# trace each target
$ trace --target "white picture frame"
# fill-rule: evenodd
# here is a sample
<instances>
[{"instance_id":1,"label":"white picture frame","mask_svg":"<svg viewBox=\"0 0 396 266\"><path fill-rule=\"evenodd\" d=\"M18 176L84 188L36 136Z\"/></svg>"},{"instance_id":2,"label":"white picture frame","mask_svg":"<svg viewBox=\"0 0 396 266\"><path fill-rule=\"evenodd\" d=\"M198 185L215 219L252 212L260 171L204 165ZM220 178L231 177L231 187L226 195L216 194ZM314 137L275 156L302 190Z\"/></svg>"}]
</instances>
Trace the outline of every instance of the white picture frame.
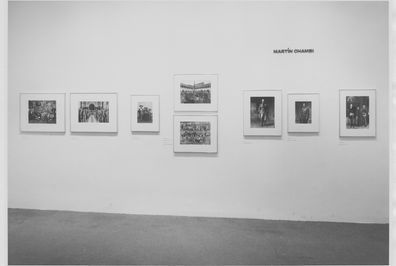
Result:
<instances>
[{"instance_id":1,"label":"white picture frame","mask_svg":"<svg viewBox=\"0 0 396 266\"><path fill-rule=\"evenodd\" d=\"M196 111L213 112L217 111L218 107L218 74L178 74L174 76L174 111Z\"/></svg>"},{"instance_id":2,"label":"white picture frame","mask_svg":"<svg viewBox=\"0 0 396 266\"><path fill-rule=\"evenodd\" d=\"M339 127L340 131L340 137L376 137L376 89L340 89L339 94L339 119L340 123Z\"/></svg>"},{"instance_id":3,"label":"white picture frame","mask_svg":"<svg viewBox=\"0 0 396 266\"><path fill-rule=\"evenodd\" d=\"M20 93L20 132L65 132L65 93Z\"/></svg>"},{"instance_id":4,"label":"white picture frame","mask_svg":"<svg viewBox=\"0 0 396 266\"><path fill-rule=\"evenodd\" d=\"M218 149L218 119L217 115L211 115L174 115L174 140L173 145L175 153L217 153ZM194 134L190 134L190 133L198 132L205 135L197 136Z\"/></svg>"},{"instance_id":5,"label":"white picture frame","mask_svg":"<svg viewBox=\"0 0 396 266\"><path fill-rule=\"evenodd\" d=\"M70 93L70 128L71 132L81 132L86 133L90 132L107 133L116 133L118 130L118 120L117 93Z\"/></svg>"},{"instance_id":6,"label":"white picture frame","mask_svg":"<svg viewBox=\"0 0 396 266\"><path fill-rule=\"evenodd\" d=\"M131 132L160 132L160 95L131 95Z\"/></svg>"},{"instance_id":7,"label":"white picture frame","mask_svg":"<svg viewBox=\"0 0 396 266\"><path fill-rule=\"evenodd\" d=\"M320 93L288 93L288 132L293 133L318 133L320 130Z\"/></svg>"},{"instance_id":8,"label":"white picture frame","mask_svg":"<svg viewBox=\"0 0 396 266\"><path fill-rule=\"evenodd\" d=\"M244 136L282 136L282 90L245 90L243 94L243 117L244 115L243 124L243 132Z\"/></svg>"}]
</instances>

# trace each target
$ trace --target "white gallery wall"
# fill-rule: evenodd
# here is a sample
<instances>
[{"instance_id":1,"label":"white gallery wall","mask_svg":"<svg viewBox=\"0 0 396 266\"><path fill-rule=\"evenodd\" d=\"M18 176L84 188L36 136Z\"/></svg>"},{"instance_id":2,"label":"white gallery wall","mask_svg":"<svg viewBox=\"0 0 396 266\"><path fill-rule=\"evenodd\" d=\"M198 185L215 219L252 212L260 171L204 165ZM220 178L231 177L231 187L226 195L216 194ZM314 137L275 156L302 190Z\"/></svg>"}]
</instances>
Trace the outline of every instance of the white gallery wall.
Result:
<instances>
[{"instance_id":1,"label":"white gallery wall","mask_svg":"<svg viewBox=\"0 0 396 266\"><path fill-rule=\"evenodd\" d=\"M233 217L275 219L388 223L389 108L388 35L388 2L380 2L105 2L29 2L9 3L9 181L9 207L122 213ZM218 127L218 153L214 155L173 154L173 74L213 74L219 76ZM70 134L69 92L118 92L118 134ZM19 132L19 92L66 92L66 134L24 133ZM377 104L377 134L375 138L339 138L339 92L340 88L376 88ZM243 136L243 90L283 89L282 137L248 137ZM320 134L288 134L287 129L287 93L320 92ZM131 134L130 129L130 94L160 94L160 134ZM315 54L274 54L273 49L313 48Z\"/></svg>"}]
</instances>

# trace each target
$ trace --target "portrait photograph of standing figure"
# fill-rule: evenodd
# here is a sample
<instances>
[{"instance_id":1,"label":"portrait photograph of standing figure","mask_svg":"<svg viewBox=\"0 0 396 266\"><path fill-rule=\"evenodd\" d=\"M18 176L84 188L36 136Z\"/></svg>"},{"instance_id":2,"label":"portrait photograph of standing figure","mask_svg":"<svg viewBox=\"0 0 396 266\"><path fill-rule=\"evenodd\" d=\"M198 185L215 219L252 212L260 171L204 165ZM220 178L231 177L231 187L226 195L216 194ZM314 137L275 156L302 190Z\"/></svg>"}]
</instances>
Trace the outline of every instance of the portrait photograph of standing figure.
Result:
<instances>
[{"instance_id":1,"label":"portrait photograph of standing figure","mask_svg":"<svg viewBox=\"0 0 396 266\"><path fill-rule=\"evenodd\" d=\"M369 126L369 97L367 96L347 96L346 99L346 127L349 129L353 129L368 128Z\"/></svg>"},{"instance_id":2,"label":"portrait photograph of standing figure","mask_svg":"<svg viewBox=\"0 0 396 266\"><path fill-rule=\"evenodd\" d=\"M308 124L312 123L312 109L311 111L312 106L312 102L308 101L296 101L295 104L295 123L300 124Z\"/></svg>"},{"instance_id":3,"label":"portrait photograph of standing figure","mask_svg":"<svg viewBox=\"0 0 396 266\"><path fill-rule=\"evenodd\" d=\"M250 123L252 128L262 128L264 127L268 128L268 127L272 128L275 126L274 119L274 108L275 98L273 97L250 97Z\"/></svg>"},{"instance_id":4,"label":"portrait photograph of standing figure","mask_svg":"<svg viewBox=\"0 0 396 266\"><path fill-rule=\"evenodd\" d=\"M317 93L288 93L288 132L293 133L315 133L315 134L319 132L319 113L320 95Z\"/></svg>"},{"instance_id":5,"label":"portrait photograph of standing figure","mask_svg":"<svg viewBox=\"0 0 396 266\"><path fill-rule=\"evenodd\" d=\"M244 125L243 131L245 136L280 136L281 134L282 119L281 114L282 94L282 90L246 90L243 97L244 119L243 121Z\"/></svg>"},{"instance_id":6,"label":"portrait photograph of standing figure","mask_svg":"<svg viewBox=\"0 0 396 266\"><path fill-rule=\"evenodd\" d=\"M375 137L376 133L376 90L372 89L364 89L360 90L356 89L340 89L340 137Z\"/></svg>"}]
</instances>

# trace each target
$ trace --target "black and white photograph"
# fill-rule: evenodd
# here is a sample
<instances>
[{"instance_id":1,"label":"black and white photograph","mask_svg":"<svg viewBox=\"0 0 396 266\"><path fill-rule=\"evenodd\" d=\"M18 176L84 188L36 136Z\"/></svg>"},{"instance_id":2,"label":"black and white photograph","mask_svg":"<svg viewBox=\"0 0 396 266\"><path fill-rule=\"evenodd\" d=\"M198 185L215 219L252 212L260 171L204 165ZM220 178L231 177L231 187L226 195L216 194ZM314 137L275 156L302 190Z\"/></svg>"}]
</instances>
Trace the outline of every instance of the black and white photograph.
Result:
<instances>
[{"instance_id":1,"label":"black and white photograph","mask_svg":"<svg viewBox=\"0 0 396 266\"><path fill-rule=\"evenodd\" d=\"M179 87L180 85L180 102L183 104L210 104L211 102L211 81L191 80L187 80L185 81L181 81Z\"/></svg>"},{"instance_id":2,"label":"black and white photograph","mask_svg":"<svg viewBox=\"0 0 396 266\"><path fill-rule=\"evenodd\" d=\"M71 132L96 133L116 133L118 129L117 122L117 93L70 93L70 128Z\"/></svg>"},{"instance_id":3,"label":"black and white photograph","mask_svg":"<svg viewBox=\"0 0 396 266\"><path fill-rule=\"evenodd\" d=\"M160 124L160 105L159 107L160 95L131 95L131 132L159 132Z\"/></svg>"},{"instance_id":4,"label":"black and white photograph","mask_svg":"<svg viewBox=\"0 0 396 266\"><path fill-rule=\"evenodd\" d=\"M185 121L181 121L180 124L180 144L183 145L210 145L211 141L211 127L210 122L205 122Z\"/></svg>"},{"instance_id":5,"label":"black and white photograph","mask_svg":"<svg viewBox=\"0 0 396 266\"><path fill-rule=\"evenodd\" d=\"M311 124L312 122L312 102L310 101L296 101L295 104L295 123L298 124Z\"/></svg>"},{"instance_id":6,"label":"black and white photograph","mask_svg":"<svg viewBox=\"0 0 396 266\"><path fill-rule=\"evenodd\" d=\"M20 93L20 127L21 131L34 132L34 131L53 132L65 132L65 93Z\"/></svg>"},{"instance_id":7,"label":"black and white photograph","mask_svg":"<svg viewBox=\"0 0 396 266\"><path fill-rule=\"evenodd\" d=\"M78 119L79 123L109 123L109 102L107 101L100 101L96 102L90 101L81 101L80 104L78 115Z\"/></svg>"},{"instance_id":8,"label":"black and white photograph","mask_svg":"<svg viewBox=\"0 0 396 266\"><path fill-rule=\"evenodd\" d=\"M376 91L372 89L340 89L340 137L375 137L376 133Z\"/></svg>"},{"instance_id":9,"label":"black and white photograph","mask_svg":"<svg viewBox=\"0 0 396 266\"><path fill-rule=\"evenodd\" d=\"M282 102L282 94L281 90L245 90L243 93L243 109L244 107L243 132L244 136L281 136L282 117L281 114L282 110L281 106Z\"/></svg>"},{"instance_id":10,"label":"black and white photograph","mask_svg":"<svg viewBox=\"0 0 396 266\"><path fill-rule=\"evenodd\" d=\"M54 100L29 100L28 105L29 103L29 123L32 124L38 123L43 124L56 124L56 101Z\"/></svg>"},{"instance_id":11,"label":"black and white photograph","mask_svg":"<svg viewBox=\"0 0 396 266\"><path fill-rule=\"evenodd\" d=\"M369 96L346 96L346 129L363 129L369 127Z\"/></svg>"},{"instance_id":12,"label":"black and white photograph","mask_svg":"<svg viewBox=\"0 0 396 266\"><path fill-rule=\"evenodd\" d=\"M275 97L250 97L250 124L251 128L275 128Z\"/></svg>"},{"instance_id":13,"label":"black and white photograph","mask_svg":"<svg viewBox=\"0 0 396 266\"><path fill-rule=\"evenodd\" d=\"M5 136L0 138L0 169L8 178L0 178L0 210L3 206L4 226L0 226L0 265L155 265L198 266L279 265L396 265L396 190L396 128L396 0L56 0L0 0L0 34L6 37L0 44L0 81L6 88L0 91L0 133L3 129Z\"/></svg>"},{"instance_id":14,"label":"black and white photograph","mask_svg":"<svg viewBox=\"0 0 396 266\"><path fill-rule=\"evenodd\" d=\"M217 115L174 115L174 152L181 152L204 153L217 153Z\"/></svg>"},{"instance_id":15,"label":"black and white photograph","mask_svg":"<svg viewBox=\"0 0 396 266\"><path fill-rule=\"evenodd\" d=\"M138 108L136 112L137 118L137 122L140 123L152 123L153 121L153 117L152 102L138 102Z\"/></svg>"},{"instance_id":16,"label":"black and white photograph","mask_svg":"<svg viewBox=\"0 0 396 266\"><path fill-rule=\"evenodd\" d=\"M175 111L217 111L217 100L218 90L217 86L218 78L216 74L198 74L194 75L174 75L174 105Z\"/></svg>"},{"instance_id":17,"label":"black and white photograph","mask_svg":"<svg viewBox=\"0 0 396 266\"><path fill-rule=\"evenodd\" d=\"M320 98L320 94L307 92L308 93L288 93L288 132L293 133L312 133L317 134L320 130L320 116L319 112Z\"/></svg>"}]
</instances>

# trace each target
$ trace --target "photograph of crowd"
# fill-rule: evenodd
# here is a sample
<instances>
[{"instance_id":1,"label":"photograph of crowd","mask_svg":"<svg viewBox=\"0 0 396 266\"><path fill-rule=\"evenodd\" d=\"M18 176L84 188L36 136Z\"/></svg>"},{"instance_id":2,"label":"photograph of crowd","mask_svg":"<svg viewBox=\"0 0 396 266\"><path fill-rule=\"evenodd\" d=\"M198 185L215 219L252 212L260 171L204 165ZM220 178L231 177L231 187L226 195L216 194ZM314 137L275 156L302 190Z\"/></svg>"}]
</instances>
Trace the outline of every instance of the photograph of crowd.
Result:
<instances>
[{"instance_id":1,"label":"photograph of crowd","mask_svg":"<svg viewBox=\"0 0 396 266\"><path fill-rule=\"evenodd\" d=\"M152 102L138 102L137 119L137 123L151 123L153 122L153 118L152 107L153 106Z\"/></svg>"},{"instance_id":2,"label":"photograph of crowd","mask_svg":"<svg viewBox=\"0 0 396 266\"><path fill-rule=\"evenodd\" d=\"M207 81L197 81L193 80L195 81L188 81L180 82L180 100L182 104L210 104L211 102L211 82Z\"/></svg>"},{"instance_id":3,"label":"photograph of crowd","mask_svg":"<svg viewBox=\"0 0 396 266\"><path fill-rule=\"evenodd\" d=\"M29 106L28 121L31 124L41 123L42 124L56 124L56 101L54 100L29 100L28 103Z\"/></svg>"},{"instance_id":4,"label":"photograph of crowd","mask_svg":"<svg viewBox=\"0 0 396 266\"><path fill-rule=\"evenodd\" d=\"M78 122L81 123L109 123L109 102L107 101L80 101L80 105L78 113Z\"/></svg>"},{"instance_id":5,"label":"photograph of crowd","mask_svg":"<svg viewBox=\"0 0 396 266\"><path fill-rule=\"evenodd\" d=\"M250 124L251 128L271 128L275 127L274 115L275 105L275 97L250 97Z\"/></svg>"},{"instance_id":6,"label":"photograph of crowd","mask_svg":"<svg viewBox=\"0 0 396 266\"><path fill-rule=\"evenodd\" d=\"M346 99L346 128L351 129L368 128L369 126L369 96L347 96Z\"/></svg>"},{"instance_id":7,"label":"photograph of crowd","mask_svg":"<svg viewBox=\"0 0 396 266\"><path fill-rule=\"evenodd\" d=\"M211 131L210 122L203 122L187 121L184 121L180 122L180 144L206 145L210 145L211 143Z\"/></svg>"},{"instance_id":8,"label":"photograph of crowd","mask_svg":"<svg viewBox=\"0 0 396 266\"><path fill-rule=\"evenodd\" d=\"M295 104L295 123L298 124L311 124L312 122L312 102L310 101L296 101Z\"/></svg>"}]
</instances>

